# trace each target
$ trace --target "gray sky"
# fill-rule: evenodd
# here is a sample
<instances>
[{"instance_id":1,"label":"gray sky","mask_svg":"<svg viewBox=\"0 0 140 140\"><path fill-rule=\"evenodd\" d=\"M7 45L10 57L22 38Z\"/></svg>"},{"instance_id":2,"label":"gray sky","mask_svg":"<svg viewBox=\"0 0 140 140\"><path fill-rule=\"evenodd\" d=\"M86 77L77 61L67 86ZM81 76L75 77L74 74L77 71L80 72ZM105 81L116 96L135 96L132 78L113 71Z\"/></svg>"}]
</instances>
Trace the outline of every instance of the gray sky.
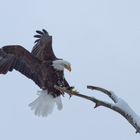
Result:
<instances>
[{"instance_id":1,"label":"gray sky","mask_svg":"<svg viewBox=\"0 0 140 140\"><path fill-rule=\"evenodd\" d=\"M26 49L31 50L34 40L33 36L36 29L40 29L44 28L48 30L51 35L53 35L53 47L57 56L65 59L71 62L73 69L71 73L65 72L66 77L70 84L75 86L78 91L85 94L89 94L105 100L109 100L105 96L101 96L98 92L92 92L86 89L86 85L91 84L103 87L114 91L119 96L125 99L134 110L140 115L139 103L140 95L140 64L140 11L140 0L119 0L115 1L109 0L73 0L69 1L59 0L38 0L40 1L28 0L21 1L17 0L1 0L0 5L0 47L9 44L18 44L23 45ZM0 139L29 140L36 140L40 139L45 140L53 140L57 139L66 140L76 139L85 140L101 139L116 140L121 139L134 140L138 140L140 136L135 134L134 128L123 118L118 114L108 109L101 107L93 110L93 104L77 97L72 97L70 101L67 95L63 100L64 108L60 112L55 109L52 115L47 118L39 118L35 116L28 106L28 104L36 98L36 91L39 89L33 82L17 72L15 71L4 76L2 74L0 77L1 92L0 97Z\"/></svg>"}]
</instances>

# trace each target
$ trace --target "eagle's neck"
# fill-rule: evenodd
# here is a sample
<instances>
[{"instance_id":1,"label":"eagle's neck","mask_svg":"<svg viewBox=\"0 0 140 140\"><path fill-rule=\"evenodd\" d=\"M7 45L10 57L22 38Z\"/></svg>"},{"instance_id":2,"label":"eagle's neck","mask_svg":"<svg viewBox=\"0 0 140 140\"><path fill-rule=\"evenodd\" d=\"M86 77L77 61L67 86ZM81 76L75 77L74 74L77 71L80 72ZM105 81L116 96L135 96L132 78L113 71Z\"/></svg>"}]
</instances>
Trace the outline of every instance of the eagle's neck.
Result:
<instances>
[{"instance_id":1,"label":"eagle's neck","mask_svg":"<svg viewBox=\"0 0 140 140\"><path fill-rule=\"evenodd\" d=\"M62 71L64 70L64 60L57 60L53 61L53 64L52 65L55 70Z\"/></svg>"}]
</instances>

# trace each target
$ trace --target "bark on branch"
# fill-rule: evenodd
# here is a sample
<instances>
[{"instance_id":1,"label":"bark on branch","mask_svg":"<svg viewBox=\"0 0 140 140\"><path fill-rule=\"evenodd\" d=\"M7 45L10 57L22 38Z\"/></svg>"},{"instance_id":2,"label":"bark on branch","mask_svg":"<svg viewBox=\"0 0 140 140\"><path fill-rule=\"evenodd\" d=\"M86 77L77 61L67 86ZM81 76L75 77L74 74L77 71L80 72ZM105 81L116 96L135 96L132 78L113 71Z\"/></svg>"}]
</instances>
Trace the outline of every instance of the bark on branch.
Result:
<instances>
[{"instance_id":1,"label":"bark on branch","mask_svg":"<svg viewBox=\"0 0 140 140\"><path fill-rule=\"evenodd\" d=\"M93 102L95 103L95 108L100 107L98 106L103 106L112 110L119 113L120 114L135 128L136 132L136 133L140 133L140 118L130 107L127 103L127 102L123 100L124 99L118 97L116 94L111 91L109 91L103 88L94 86L87 86L88 89L95 90L99 91L107 95L114 103L110 103L105 101L100 100L94 97L88 96L80 93L76 91L67 90L66 88L55 86L55 88L70 95L72 95L80 97Z\"/></svg>"}]
</instances>

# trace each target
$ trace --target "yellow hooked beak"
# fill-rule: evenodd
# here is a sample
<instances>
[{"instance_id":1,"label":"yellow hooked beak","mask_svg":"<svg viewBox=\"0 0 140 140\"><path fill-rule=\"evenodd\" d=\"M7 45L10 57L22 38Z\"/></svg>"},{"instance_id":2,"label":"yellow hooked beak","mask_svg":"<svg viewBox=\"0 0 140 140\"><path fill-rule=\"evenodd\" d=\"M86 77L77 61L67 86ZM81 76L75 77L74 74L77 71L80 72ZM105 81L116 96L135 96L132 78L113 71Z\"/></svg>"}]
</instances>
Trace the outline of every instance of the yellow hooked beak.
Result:
<instances>
[{"instance_id":1,"label":"yellow hooked beak","mask_svg":"<svg viewBox=\"0 0 140 140\"><path fill-rule=\"evenodd\" d=\"M72 70L71 65L66 65L65 68L69 71L71 72Z\"/></svg>"}]
</instances>

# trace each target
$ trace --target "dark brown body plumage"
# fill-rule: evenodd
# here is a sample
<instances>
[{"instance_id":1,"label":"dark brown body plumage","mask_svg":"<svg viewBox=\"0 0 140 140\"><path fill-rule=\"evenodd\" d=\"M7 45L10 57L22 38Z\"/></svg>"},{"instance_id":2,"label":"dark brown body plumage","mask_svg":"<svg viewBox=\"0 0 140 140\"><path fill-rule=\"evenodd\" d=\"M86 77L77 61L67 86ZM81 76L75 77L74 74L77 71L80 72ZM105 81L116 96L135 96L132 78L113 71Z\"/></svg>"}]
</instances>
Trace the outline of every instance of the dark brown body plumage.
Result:
<instances>
[{"instance_id":1,"label":"dark brown body plumage","mask_svg":"<svg viewBox=\"0 0 140 140\"><path fill-rule=\"evenodd\" d=\"M19 45L10 45L0 48L0 74L5 74L9 71L11 71L14 69L18 71L27 77L35 82L41 89L45 90L47 89L49 94L52 94L54 97L62 94L64 94L54 88L54 85L69 87L70 87L64 77L64 72L62 71L58 71L53 68L52 63L53 61L58 59L55 55L52 49L52 36L49 36L49 35L46 30L41 30L43 31L37 31L38 35L35 35L35 37L39 38L34 42L36 43L31 53L23 47Z\"/></svg>"}]
</instances>

